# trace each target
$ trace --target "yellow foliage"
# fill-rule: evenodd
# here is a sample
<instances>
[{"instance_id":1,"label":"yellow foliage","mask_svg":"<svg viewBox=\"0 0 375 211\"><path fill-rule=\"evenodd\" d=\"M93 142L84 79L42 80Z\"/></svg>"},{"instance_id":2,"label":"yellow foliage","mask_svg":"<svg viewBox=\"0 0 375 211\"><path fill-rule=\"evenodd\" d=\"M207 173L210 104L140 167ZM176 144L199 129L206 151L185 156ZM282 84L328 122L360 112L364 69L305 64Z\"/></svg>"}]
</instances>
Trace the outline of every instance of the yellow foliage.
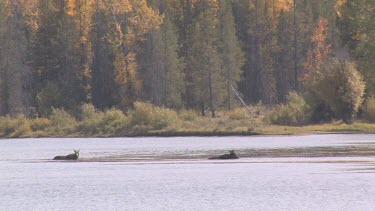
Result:
<instances>
[{"instance_id":1,"label":"yellow foliage","mask_svg":"<svg viewBox=\"0 0 375 211\"><path fill-rule=\"evenodd\" d=\"M279 1L275 1L275 10L278 12L282 11L280 10L289 11L293 9L293 0L277 0Z\"/></svg>"},{"instance_id":2,"label":"yellow foliage","mask_svg":"<svg viewBox=\"0 0 375 211\"><path fill-rule=\"evenodd\" d=\"M67 0L66 5L67 3L67 14L71 16L77 15L76 14L75 8L76 6L76 1L78 0Z\"/></svg>"}]
</instances>

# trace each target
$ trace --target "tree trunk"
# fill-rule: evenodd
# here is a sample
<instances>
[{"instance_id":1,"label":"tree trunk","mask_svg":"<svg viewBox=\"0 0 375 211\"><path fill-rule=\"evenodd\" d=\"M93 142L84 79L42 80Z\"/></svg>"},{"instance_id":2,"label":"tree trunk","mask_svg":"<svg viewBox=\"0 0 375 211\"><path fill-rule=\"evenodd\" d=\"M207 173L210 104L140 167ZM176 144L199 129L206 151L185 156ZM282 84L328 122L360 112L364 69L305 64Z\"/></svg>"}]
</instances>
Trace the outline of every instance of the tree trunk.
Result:
<instances>
[{"instance_id":1,"label":"tree trunk","mask_svg":"<svg viewBox=\"0 0 375 211\"><path fill-rule=\"evenodd\" d=\"M209 93L210 107L212 115L212 118L215 118L216 117L216 113L214 99L213 93L212 80L212 73L210 68L209 73L209 79L208 77L209 81L208 80L209 84Z\"/></svg>"},{"instance_id":2,"label":"tree trunk","mask_svg":"<svg viewBox=\"0 0 375 211\"><path fill-rule=\"evenodd\" d=\"M299 91L298 74L298 58L297 54L298 50L298 42L297 44L298 34L297 18L296 11L296 0L293 0L293 16L294 34L294 83L295 81L294 87L297 92Z\"/></svg>"},{"instance_id":3,"label":"tree trunk","mask_svg":"<svg viewBox=\"0 0 375 211\"><path fill-rule=\"evenodd\" d=\"M228 110L231 110L232 106L231 99L232 101L231 92L231 73L230 68L228 63L227 65L227 86L228 102Z\"/></svg>"},{"instance_id":4,"label":"tree trunk","mask_svg":"<svg viewBox=\"0 0 375 211\"><path fill-rule=\"evenodd\" d=\"M204 116L205 116L205 106L203 100L201 103L201 115Z\"/></svg>"}]
</instances>

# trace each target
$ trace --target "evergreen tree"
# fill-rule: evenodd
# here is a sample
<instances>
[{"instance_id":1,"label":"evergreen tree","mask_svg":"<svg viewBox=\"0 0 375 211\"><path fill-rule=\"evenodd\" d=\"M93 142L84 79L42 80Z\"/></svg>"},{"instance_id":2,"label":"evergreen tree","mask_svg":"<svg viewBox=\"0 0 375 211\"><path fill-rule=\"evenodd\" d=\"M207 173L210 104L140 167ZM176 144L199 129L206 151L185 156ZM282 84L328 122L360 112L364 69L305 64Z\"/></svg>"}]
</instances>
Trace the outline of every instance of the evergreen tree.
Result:
<instances>
[{"instance_id":1,"label":"evergreen tree","mask_svg":"<svg viewBox=\"0 0 375 211\"><path fill-rule=\"evenodd\" d=\"M150 6L164 15L163 23L160 27L160 29L153 29L147 37L147 39L142 46L143 53L138 56L138 60L140 68L141 78L143 85L143 98L148 101L150 101L159 106L176 107L182 107L182 102L181 97L183 90L183 61L179 58L178 51L178 46L177 33L170 19L170 12L163 3L165 1L149 1Z\"/></svg>"},{"instance_id":2,"label":"evergreen tree","mask_svg":"<svg viewBox=\"0 0 375 211\"><path fill-rule=\"evenodd\" d=\"M226 98L228 109L231 110L235 97L232 93L232 87L237 89L237 84L240 80L242 69L241 69L244 63L244 56L239 43L238 39L236 35L236 31L234 19L232 9L231 2L224 0L220 0L220 24L221 52L223 59L223 66L226 77L227 84L226 91Z\"/></svg>"},{"instance_id":3,"label":"evergreen tree","mask_svg":"<svg viewBox=\"0 0 375 211\"><path fill-rule=\"evenodd\" d=\"M276 30L277 45L274 53L275 63L275 73L277 96L278 102L286 102L288 95L294 88L293 58L293 52L289 49L293 49L293 40L289 38L293 33L292 18L291 14L283 10L280 12L279 21Z\"/></svg>"},{"instance_id":4,"label":"evergreen tree","mask_svg":"<svg viewBox=\"0 0 375 211\"><path fill-rule=\"evenodd\" d=\"M164 56L163 60L165 61L164 95L164 104L169 107L182 107L182 101L181 97L185 87L183 82L184 76L183 71L184 65L183 60L179 57L178 52L178 45L177 34L174 27L173 23L166 17L164 23L161 29L162 31L162 36L164 44Z\"/></svg>"},{"instance_id":5,"label":"evergreen tree","mask_svg":"<svg viewBox=\"0 0 375 211\"><path fill-rule=\"evenodd\" d=\"M9 114L13 116L21 114L28 115L31 102L30 93L31 73L30 69L27 65L27 47L29 43L29 39L28 34L32 34L31 29L28 24L29 13L34 7L33 2L23 1L13 1L7 0L0 3L0 13L2 14L0 18L0 40L1 38L0 52L0 114Z\"/></svg>"},{"instance_id":6,"label":"evergreen tree","mask_svg":"<svg viewBox=\"0 0 375 211\"><path fill-rule=\"evenodd\" d=\"M84 69L80 64L81 55L79 49L80 37L72 16L68 14L69 6L65 0L54 2L43 0L39 4L40 14L40 20L39 27L34 40L31 53L32 55L32 67L34 71L36 83L34 83L36 90L35 96L40 114L46 115L50 113L52 107L62 107L70 110L74 110L83 102L87 100L87 95L84 83Z\"/></svg>"},{"instance_id":7,"label":"evergreen tree","mask_svg":"<svg viewBox=\"0 0 375 211\"><path fill-rule=\"evenodd\" d=\"M224 95L223 95L225 88L225 78L222 67L221 57L219 53L218 44L219 41L218 36L218 24L217 20L218 12L218 4L214 1L206 1L199 4L200 13L194 21L194 28L192 38L192 43L191 52L188 59L191 64L192 77L193 77L192 83L194 98L194 102L201 107L203 116L206 106L208 106L211 112L211 117L216 117L216 112L217 108L221 103Z\"/></svg>"},{"instance_id":8,"label":"evergreen tree","mask_svg":"<svg viewBox=\"0 0 375 211\"><path fill-rule=\"evenodd\" d=\"M110 108L118 105L121 103L119 101L120 97L118 92L119 88L115 80L114 58L114 54L113 49L107 35L109 31L113 30L110 24L110 18L107 13L106 14L97 2L95 5L95 10L92 21L93 25L90 34L90 40L92 47L93 54L92 71L91 78L92 76L92 102L94 106L101 109Z\"/></svg>"}]
</instances>

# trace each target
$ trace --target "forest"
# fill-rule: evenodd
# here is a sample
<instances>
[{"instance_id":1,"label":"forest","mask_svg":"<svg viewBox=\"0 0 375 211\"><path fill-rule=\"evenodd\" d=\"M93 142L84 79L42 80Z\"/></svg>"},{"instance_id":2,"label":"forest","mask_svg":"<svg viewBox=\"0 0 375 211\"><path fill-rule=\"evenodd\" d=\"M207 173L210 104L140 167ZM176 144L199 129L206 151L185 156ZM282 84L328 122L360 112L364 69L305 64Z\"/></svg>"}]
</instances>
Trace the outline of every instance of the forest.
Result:
<instances>
[{"instance_id":1,"label":"forest","mask_svg":"<svg viewBox=\"0 0 375 211\"><path fill-rule=\"evenodd\" d=\"M77 125L69 132L114 125L115 130L99 133L126 134L132 124L132 131L164 128L177 123L173 121L167 123L171 118L186 121L197 116L204 116L219 125L222 120L211 120L226 117L240 121L237 127L247 127L246 131L252 131L253 126L248 126L255 116L270 124L295 126L340 121L351 124L355 122L375 122L375 6L374 0L51 0L0 0L0 116L0 131L3 136L8 136L23 126L36 131L52 127L54 120L57 128L65 120L67 127ZM99 125L93 126L96 120ZM245 103L249 112L244 108Z\"/></svg>"}]
</instances>

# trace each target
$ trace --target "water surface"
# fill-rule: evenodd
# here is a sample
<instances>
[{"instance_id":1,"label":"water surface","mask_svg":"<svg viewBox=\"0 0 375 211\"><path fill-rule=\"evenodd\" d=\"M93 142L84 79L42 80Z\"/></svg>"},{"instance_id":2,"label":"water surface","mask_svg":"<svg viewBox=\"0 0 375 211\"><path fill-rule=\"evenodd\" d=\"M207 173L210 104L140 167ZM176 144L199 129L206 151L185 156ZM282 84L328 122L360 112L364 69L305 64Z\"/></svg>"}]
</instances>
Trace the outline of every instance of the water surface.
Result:
<instances>
[{"instance_id":1,"label":"water surface","mask_svg":"<svg viewBox=\"0 0 375 211\"><path fill-rule=\"evenodd\" d=\"M117 138L93 139L14 139L0 140L0 210L160 210L372 210L375 205L373 194L375 190L375 135L312 135L308 136L263 136L239 137ZM227 161L207 160L208 157L218 155L234 148L242 159ZM81 156L78 162L63 162L50 160L55 156L72 153L74 149L81 149Z\"/></svg>"}]
</instances>

